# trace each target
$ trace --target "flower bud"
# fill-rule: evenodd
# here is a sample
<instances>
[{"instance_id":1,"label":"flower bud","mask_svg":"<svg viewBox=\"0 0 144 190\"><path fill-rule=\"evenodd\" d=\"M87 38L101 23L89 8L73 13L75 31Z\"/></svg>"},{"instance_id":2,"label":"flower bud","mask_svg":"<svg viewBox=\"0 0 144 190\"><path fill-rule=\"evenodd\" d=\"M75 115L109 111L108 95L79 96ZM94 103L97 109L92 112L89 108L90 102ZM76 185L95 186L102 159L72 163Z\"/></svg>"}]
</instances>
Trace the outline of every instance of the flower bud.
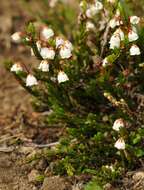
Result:
<instances>
[{"instance_id":1,"label":"flower bud","mask_svg":"<svg viewBox=\"0 0 144 190\"><path fill-rule=\"evenodd\" d=\"M49 64L47 60L42 60L38 68L39 69L43 72L48 72L49 70Z\"/></svg>"},{"instance_id":2,"label":"flower bud","mask_svg":"<svg viewBox=\"0 0 144 190\"><path fill-rule=\"evenodd\" d=\"M38 84L37 80L33 75L29 74L28 75L26 79L26 86L33 86Z\"/></svg>"},{"instance_id":3,"label":"flower bud","mask_svg":"<svg viewBox=\"0 0 144 190\"><path fill-rule=\"evenodd\" d=\"M68 81L69 79L66 73L62 71L61 70L58 74L57 78L58 82L58 83L62 83Z\"/></svg>"}]
</instances>

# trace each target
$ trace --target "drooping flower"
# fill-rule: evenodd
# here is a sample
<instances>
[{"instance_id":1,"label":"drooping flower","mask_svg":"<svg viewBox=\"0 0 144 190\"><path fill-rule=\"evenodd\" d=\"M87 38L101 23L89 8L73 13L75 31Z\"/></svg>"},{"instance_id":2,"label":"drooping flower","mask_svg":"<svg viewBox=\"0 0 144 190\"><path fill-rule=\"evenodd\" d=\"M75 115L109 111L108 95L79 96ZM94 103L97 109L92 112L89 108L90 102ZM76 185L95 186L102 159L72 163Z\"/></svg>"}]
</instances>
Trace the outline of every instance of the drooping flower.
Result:
<instances>
[{"instance_id":1,"label":"drooping flower","mask_svg":"<svg viewBox=\"0 0 144 190\"><path fill-rule=\"evenodd\" d=\"M49 70L49 64L47 60L42 60L38 68L39 69L43 72L48 72Z\"/></svg>"},{"instance_id":2,"label":"drooping flower","mask_svg":"<svg viewBox=\"0 0 144 190\"><path fill-rule=\"evenodd\" d=\"M71 49L65 46L62 46L60 49L59 53L62 59L67 59L71 57L72 55Z\"/></svg>"},{"instance_id":3,"label":"drooping flower","mask_svg":"<svg viewBox=\"0 0 144 190\"><path fill-rule=\"evenodd\" d=\"M63 38L59 37L56 37L55 41L56 45L56 48L61 47L59 46L64 45L64 41L65 42Z\"/></svg>"},{"instance_id":4,"label":"drooping flower","mask_svg":"<svg viewBox=\"0 0 144 190\"><path fill-rule=\"evenodd\" d=\"M123 119L120 118L120 119L115 120L115 121L112 128L114 129L112 130L118 131L123 127L125 126L124 123Z\"/></svg>"},{"instance_id":5,"label":"drooping flower","mask_svg":"<svg viewBox=\"0 0 144 190\"><path fill-rule=\"evenodd\" d=\"M121 21L120 16L114 15L116 16L109 21L109 25L112 29L116 27L117 26L119 26L123 24L122 19Z\"/></svg>"},{"instance_id":6,"label":"drooping flower","mask_svg":"<svg viewBox=\"0 0 144 190\"><path fill-rule=\"evenodd\" d=\"M119 138L114 145L114 147L118 149L119 150L124 150L125 148L125 142L123 138Z\"/></svg>"},{"instance_id":7,"label":"drooping flower","mask_svg":"<svg viewBox=\"0 0 144 190\"><path fill-rule=\"evenodd\" d=\"M71 42L67 40L64 42L64 46L66 47L72 51L73 50L73 46Z\"/></svg>"},{"instance_id":8,"label":"drooping flower","mask_svg":"<svg viewBox=\"0 0 144 190\"><path fill-rule=\"evenodd\" d=\"M43 47L42 49L41 47L40 53L43 59L48 59L53 60L55 56L55 51L51 48Z\"/></svg>"},{"instance_id":9,"label":"drooping flower","mask_svg":"<svg viewBox=\"0 0 144 190\"><path fill-rule=\"evenodd\" d=\"M89 18L91 18L95 16L99 11L103 9L103 4L99 1L96 0L94 4L90 5L88 9L86 11L86 16Z\"/></svg>"},{"instance_id":10,"label":"drooping flower","mask_svg":"<svg viewBox=\"0 0 144 190\"><path fill-rule=\"evenodd\" d=\"M26 80L26 86L29 86L30 87L38 84L37 79L35 78L36 77L31 74L28 74Z\"/></svg>"},{"instance_id":11,"label":"drooping flower","mask_svg":"<svg viewBox=\"0 0 144 190\"><path fill-rule=\"evenodd\" d=\"M58 82L58 83L62 83L68 81L69 79L67 75L64 71L59 71L57 78Z\"/></svg>"},{"instance_id":12,"label":"drooping flower","mask_svg":"<svg viewBox=\"0 0 144 190\"><path fill-rule=\"evenodd\" d=\"M23 69L19 63L14 63L16 64L13 64L10 70L12 71L10 72L16 72L16 73L20 71L23 71Z\"/></svg>"},{"instance_id":13,"label":"drooping flower","mask_svg":"<svg viewBox=\"0 0 144 190\"><path fill-rule=\"evenodd\" d=\"M140 22L140 18L137 16L130 16L130 23L134 25L138 24Z\"/></svg>"},{"instance_id":14,"label":"drooping flower","mask_svg":"<svg viewBox=\"0 0 144 190\"><path fill-rule=\"evenodd\" d=\"M103 5L100 1L96 0L95 1L95 6L97 11L99 11L103 9Z\"/></svg>"},{"instance_id":15,"label":"drooping flower","mask_svg":"<svg viewBox=\"0 0 144 190\"><path fill-rule=\"evenodd\" d=\"M54 32L51 28L45 27L43 27L42 31L41 29L40 35L43 40L47 40L52 37L54 36Z\"/></svg>"},{"instance_id":16,"label":"drooping flower","mask_svg":"<svg viewBox=\"0 0 144 190\"><path fill-rule=\"evenodd\" d=\"M105 60L102 61L102 65L103 67L107 67L109 63L107 59L107 57L103 59Z\"/></svg>"},{"instance_id":17,"label":"drooping flower","mask_svg":"<svg viewBox=\"0 0 144 190\"><path fill-rule=\"evenodd\" d=\"M86 26L86 30L88 31L96 29L95 28L95 26L92 22L88 21L87 20Z\"/></svg>"},{"instance_id":18,"label":"drooping flower","mask_svg":"<svg viewBox=\"0 0 144 190\"><path fill-rule=\"evenodd\" d=\"M110 49L113 49L121 47L120 46L120 36L118 35L112 35L112 36L109 43L110 43Z\"/></svg>"},{"instance_id":19,"label":"drooping flower","mask_svg":"<svg viewBox=\"0 0 144 190\"><path fill-rule=\"evenodd\" d=\"M22 39L22 33L20 32L15 32L15 33L11 35L11 38L14 43L20 43Z\"/></svg>"},{"instance_id":20,"label":"drooping flower","mask_svg":"<svg viewBox=\"0 0 144 190\"><path fill-rule=\"evenodd\" d=\"M136 31L132 30L130 30L128 34L129 43L130 42L136 41L139 37Z\"/></svg>"},{"instance_id":21,"label":"drooping flower","mask_svg":"<svg viewBox=\"0 0 144 190\"><path fill-rule=\"evenodd\" d=\"M141 54L140 49L138 46L134 44L134 45L131 46L130 51L130 55L134 56L135 55L140 55Z\"/></svg>"},{"instance_id":22,"label":"drooping flower","mask_svg":"<svg viewBox=\"0 0 144 190\"><path fill-rule=\"evenodd\" d=\"M119 35L119 36L121 40L122 41L123 41L125 37L124 34L124 33L121 28L118 28L114 33L114 35Z\"/></svg>"}]
</instances>

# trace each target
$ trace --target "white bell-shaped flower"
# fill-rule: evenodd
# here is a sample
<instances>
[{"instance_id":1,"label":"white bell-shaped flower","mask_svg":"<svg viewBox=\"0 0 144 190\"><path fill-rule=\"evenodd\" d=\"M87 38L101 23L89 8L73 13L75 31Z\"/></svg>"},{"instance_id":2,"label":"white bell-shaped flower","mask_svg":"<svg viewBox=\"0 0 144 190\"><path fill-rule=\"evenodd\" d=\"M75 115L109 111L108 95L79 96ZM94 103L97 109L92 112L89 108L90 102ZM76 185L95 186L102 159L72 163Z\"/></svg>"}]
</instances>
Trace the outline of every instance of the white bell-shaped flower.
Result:
<instances>
[{"instance_id":1,"label":"white bell-shaped flower","mask_svg":"<svg viewBox=\"0 0 144 190\"><path fill-rule=\"evenodd\" d=\"M98 11L95 5L91 5L86 11L86 16L89 18L93 18L98 12Z\"/></svg>"},{"instance_id":2,"label":"white bell-shaped flower","mask_svg":"<svg viewBox=\"0 0 144 190\"><path fill-rule=\"evenodd\" d=\"M103 67L107 67L109 64L107 57L103 59L105 60L102 61L102 65Z\"/></svg>"},{"instance_id":3,"label":"white bell-shaped flower","mask_svg":"<svg viewBox=\"0 0 144 190\"><path fill-rule=\"evenodd\" d=\"M20 43L22 39L22 33L20 32L15 32L15 33L11 35L11 38L14 43Z\"/></svg>"},{"instance_id":4,"label":"white bell-shaped flower","mask_svg":"<svg viewBox=\"0 0 144 190\"><path fill-rule=\"evenodd\" d=\"M112 29L116 27L117 25L117 20L114 18L109 21L109 25Z\"/></svg>"},{"instance_id":5,"label":"white bell-shaped flower","mask_svg":"<svg viewBox=\"0 0 144 190\"><path fill-rule=\"evenodd\" d=\"M62 46L60 49L59 53L62 59L67 59L71 57L72 55L71 49L65 46Z\"/></svg>"},{"instance_id":6,"label":"white bell-shaped flower","mask_svg":"<svg viewBox=\"0 0 144 190\"><path fill-rule=\"evenodd\" d=\"M56 42L56 48L60 47L60 46L64 45L64 41L65 42L63 38L59 37L56 37L55 44Z\"/></svg>"},{"instance_id":7,"label":"white bell-shaped flower","mask_svg":"<svg viewBox=\"0 0 144 190\"><path fill-rule=\"evenodd\" d=\"M125 126L124 123L123 119L120 118L120 119L115 120L115 121L112 128L114 129L112 130L118 131L123 127Z\"/></svg>"},{"instance_id":8,"label":"white bell-shaped flower","mask_svg":"<svg viewBox=\"0 0 144 190\"><path fill-rule=\"evenodd\" d=\"M96 0L95 1L95 7L97 11L99 11L103 9L103 5L100 1Z\"/></svg>"},{"instance_id":9,"label":"white bell-shaped flower","mask_svg":"<svg viewBox=\"0 0 144 190\"><path fill-rule=\"evenodd\" d=\"M43 72L49 72L49 64L47 60L42 60L38 68L39 69Z\"/></svg>"},{"instance_id":10,"label":"white bell-shaped flower","mask_svg":"<svg viewBox=\"0 0 144 190\"><path fill-rule=\"evenodd\" d=\"M62 71L61 70L58 74L57 78L58 82L58 83L62 83L68 81L69 79L66 73Z\"/></svg>"},{"instance_id":11,"label":"white bell-shaped flower","mask_svg":"<svg viewBox=\"0 0 144 190\"><path fill-rule=\"evenodd\" d=\"M89 31L96 29L95 28L95 26L92 22L88 21L87 20L86 26L86 30Z\"/></svg>"},{"instance_id":12,"label":"white bell-shaped flower","mask_svg":"<svg viewBox=\"0 0 144 190\"><path fill-rule=\"evenodd\" d=\"M40 34L42 39L44 40L48 40L50 38L54 36L54 31L50 28L46 27L42 27L44 28L42 29Z\"/></svg>"},{"instance_id":13,"label":"white bell-shaped flower","mask_svg":"<svg viewBox=\"0 0 144 190\"><path fill-rule=\"evenodd\" d=\"M120 29L122 28L118 28L114 33L114 35L119 35L119 36L121 40L122 41L123 41L125 37L124 32Z\"/></svg>"},{"instance_id":14,"label":"white bell-shaped flower","mask_svg":"<svg viewBox=\"0 0 144 190\"><path fill-rule=\"evenodd\" d=\"M64 42L64 46L66 47L72 51L73 50L73 46L71 42L67 40Z\"/></svg>"},{"instance_id":15,"label":"white bell-shaped flower","mask_svg":"<svg viewBox=\"0 0 144 190\"><path fill-rule=\"evenodd\" d=\"M32 74L28 74L27 78L26 79L26 86L29 86L30 87L38 84L37 80Z\"/></svg>"},{"instance_id":16,"label":"white bell-shaped flower","mask_svg":"<svg viewBox=\"0 0 144 190\"><path fill-rule=\"evenodd\" d=\"M12 71L10 72L16 72L16 73L20 71L23 71L23 69L19 63L14 63L16 64L13 64L10 70Z\"/></svg>"},{"instance_id":17,"label":"white bell-shaped flower","mask_svg":"<svg viewBox=\"0 0 144 190\"><path fill-rule=\"evenodd\" d=\"M140 55L141 54L140 49L138 46L134 44L134 45L131 46L130 51L130 55L134 56L135 55Z\"/></svg>"},{"instance_id":18,"label":"white bell-shaped flower","mask_svg":"<svg viewBox=\"0 0 144 190\"><path fill-rule=\"evenodd\" d=\"M125 142L123 138L119 138L116 142L114 146L116 148L119 150L124 150L125 148Z\"/></svg>"},{"instance_id":19,"label":"white bell-shaped flower","mask_svg":"<svg viewBox=\"0 0 144 190\"><path fill-rule=\"evenodd\" d=\"M138 24L140 22L140 18L137 16L130 16L130 23L134 25Z\"/></svg>"},{"instance_id":20,"label":"white bell-shaped flower","mask_svg":"<svg viewBox=\"0 0 144 190\"><path fill-rule=\"evenodd\" d=\"M110 43L110 49L120 48L120 36L118 35L112 35L112 36L109 43Z\"/></svg>"},{"instance_id":21,"label":"white bell-shaped flower","mask_svg":"<svg viewBox=\"0 0 144 190\"><path fill-rule=\"evenodd\" d=\"M42 49L41 47L40 54L41 55L43 59L48 59L53 60L55 57L55 51L51 48L43 47Z\"/></svg>"},{"instance_id":22,"label":"white bell-shaped flower","mask_svg":"<svg viewBox=\"0 0 144 190\"><path fill-rule=\"evenodd\" d=\"M129 43L130 42L136 41L139 37L136 31L132 30L130 30L128 34Z\"/></svg>"}]
</instances>

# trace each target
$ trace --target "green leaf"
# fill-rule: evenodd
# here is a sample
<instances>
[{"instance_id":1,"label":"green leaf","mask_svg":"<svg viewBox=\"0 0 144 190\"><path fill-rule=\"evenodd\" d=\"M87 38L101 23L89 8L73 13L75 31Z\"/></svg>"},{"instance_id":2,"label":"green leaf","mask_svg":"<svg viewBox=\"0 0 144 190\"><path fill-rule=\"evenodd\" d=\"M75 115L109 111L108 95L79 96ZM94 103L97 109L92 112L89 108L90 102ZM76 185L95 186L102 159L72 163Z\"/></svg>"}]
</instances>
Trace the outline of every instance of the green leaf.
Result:
<instances>
[{"instance_id":1,"label":"green leaf","mask_svg":"<svg viewBox=\"0 0 144 190\"><path fill-rule=\"evenodd\" d=\"M98 182L94 181L89 182L85 187L84 190L103 190L102 186L99 185Z\"/></svg>"}]
</instances>

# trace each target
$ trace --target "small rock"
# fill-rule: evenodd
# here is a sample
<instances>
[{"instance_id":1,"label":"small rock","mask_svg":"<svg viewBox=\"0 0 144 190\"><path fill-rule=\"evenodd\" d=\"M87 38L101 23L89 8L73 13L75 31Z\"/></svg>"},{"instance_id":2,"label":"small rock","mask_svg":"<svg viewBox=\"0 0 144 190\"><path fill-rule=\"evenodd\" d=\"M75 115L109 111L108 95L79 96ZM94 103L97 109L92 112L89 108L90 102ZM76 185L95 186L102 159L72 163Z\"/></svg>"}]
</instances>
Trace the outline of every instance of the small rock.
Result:
<instances>
[{"instance_id":1,"label":"small rock","mask_svg":"<svg viewBox=\"0 0 144 190\"><path fill-rule=\"evenodd\" d=\"M134 181L138 181L143 179L144 181L144 171L139 171L135 173L132 177Z\"/></svg>"},{"instance_id":2,"label":"small rock","mask_svg":"<svg viewBox=\"0 0 144 190\"><path fill-rule=\"evenodd\" d=\"M72 189L69 187L68 189L68 183L62 178L58 176L52 176L54 177L49 177L45 178L43 184L41 188L41 190L61 190L70 189L68 190Z\"/></svg>"},{"instance_id":3,"label":"small rock","mask_svg":"<svg viewBox=\"0 0 144 190\"><path fill-rule=\"evenodd\" d=\"M34 148L32 147L22 147L19 149L19 153L20 152L27 155L28 154L33 152Z\"/></svg>"},{"instance_id":4,"label":"small rock","mask_svg":"<svg viewBox=\"0 0 144 190\"><path fill-rule=\"evenodd\" d=\"M30 170L32 171L28 174L28 178L29 182L36 182L36 177L39 176L39 172L37 170L33 169L34 170Z\"/></svg>"}]
</instances>

